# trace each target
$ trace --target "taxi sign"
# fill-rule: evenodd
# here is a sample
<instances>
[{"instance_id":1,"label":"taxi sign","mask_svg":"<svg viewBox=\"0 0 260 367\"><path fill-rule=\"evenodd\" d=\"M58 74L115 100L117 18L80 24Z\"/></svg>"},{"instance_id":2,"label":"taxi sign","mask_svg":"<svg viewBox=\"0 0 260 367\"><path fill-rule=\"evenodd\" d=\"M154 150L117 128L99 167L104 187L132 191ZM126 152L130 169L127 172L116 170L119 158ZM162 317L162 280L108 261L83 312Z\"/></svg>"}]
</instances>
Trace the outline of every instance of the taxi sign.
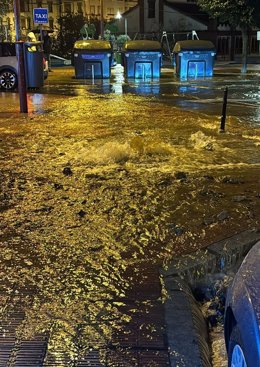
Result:
<instances>
[{"instance_id":1,"label":"taxi sign","mask_svg":"<svg viewBox=\"0 0 260 367\"><path fill-rule=\"evenodd\" d=\"M37 24L47 24L48 22L48 9L46 8L35 8L33 9L34 19L34 23Z\"/></svg>"}]
</instances>

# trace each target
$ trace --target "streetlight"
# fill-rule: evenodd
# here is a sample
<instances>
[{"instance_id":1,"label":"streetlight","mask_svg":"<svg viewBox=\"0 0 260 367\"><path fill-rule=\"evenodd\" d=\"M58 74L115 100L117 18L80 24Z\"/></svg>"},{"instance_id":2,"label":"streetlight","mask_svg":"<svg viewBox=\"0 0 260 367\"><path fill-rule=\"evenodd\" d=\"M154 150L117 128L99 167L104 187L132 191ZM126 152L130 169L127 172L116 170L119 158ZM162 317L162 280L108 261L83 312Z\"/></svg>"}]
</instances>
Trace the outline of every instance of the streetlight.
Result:
<instances>
[{"instance_id":1,"label":"streetlight","mask_svg":"<svg viewBox=\"0 0 260 367\"><path fill-rule=\"evenodd\" d=\"M127 19L128 18L124 17L124 21L125 35L127 35ZM116 16L114 17L119 20L123 17L122 16L120 12L119 11L118 9Z\"/></svg>"}]
</instances>

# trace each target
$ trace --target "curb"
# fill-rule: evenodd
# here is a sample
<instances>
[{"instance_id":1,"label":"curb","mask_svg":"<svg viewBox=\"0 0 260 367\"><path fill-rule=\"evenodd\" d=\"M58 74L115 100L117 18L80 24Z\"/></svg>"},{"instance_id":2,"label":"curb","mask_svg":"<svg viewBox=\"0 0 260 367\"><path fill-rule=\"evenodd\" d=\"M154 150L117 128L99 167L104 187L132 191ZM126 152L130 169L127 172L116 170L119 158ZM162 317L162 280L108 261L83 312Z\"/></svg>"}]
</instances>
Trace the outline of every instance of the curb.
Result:
<instances>
[{"instance_id":1,"label":"curb","mask_svg":"<svg viewBox=\"0 0 260 367\"><path fill-rule=\"evenodd\" d=\"M173 260L166 270L161 269L161 274L165 289L167 293L167 298L164 304L166 330L167 334L171 367L211 367L211 350L209 343L207 325L197 302L194 297L191 289L194 284L208 275L227 271L233 269L237 270L243 259L252 246L260 239L260 230L254 229L241 232L233 236L212 244L208 246L206 250L199 250L192 254L181 256Z\"/></svg>"},{"instance_id":2,"label":"curb","mask_svg":"<svg viewBox=\"0 0 260 367\"><path fill-rule=\"evenodd\" d=\"M165 319L168 343L170 363L170 367L211 367L210 358L210 351L208 339L208 333L206 323L188 284L179 277L169 277L165 279L165 287L167 291L168 297L164 305Z\"/></svg>"}]
</instances>

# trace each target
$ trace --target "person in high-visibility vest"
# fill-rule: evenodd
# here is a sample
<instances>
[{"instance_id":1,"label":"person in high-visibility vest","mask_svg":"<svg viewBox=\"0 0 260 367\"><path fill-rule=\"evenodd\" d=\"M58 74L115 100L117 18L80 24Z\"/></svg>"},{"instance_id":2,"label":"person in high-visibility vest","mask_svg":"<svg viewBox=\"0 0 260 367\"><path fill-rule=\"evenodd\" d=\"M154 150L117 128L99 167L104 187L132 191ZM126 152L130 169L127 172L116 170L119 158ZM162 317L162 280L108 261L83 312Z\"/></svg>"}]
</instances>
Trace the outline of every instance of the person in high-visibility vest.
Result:
<instances>
[{"instance_id":1,"label":"person in high-visibility vest","mask_svg":"<svg viewBox=\"0 0 260 367\"><path fill-rule=\"evenodd\" d=\"M30 31L27 36L27 41L30 42L37 42L37 40L35 34L31 31ZM30 47L28 47L28 51L31 52L36 51L36 46L34 45Z\"/></svg>"}]
</instances>

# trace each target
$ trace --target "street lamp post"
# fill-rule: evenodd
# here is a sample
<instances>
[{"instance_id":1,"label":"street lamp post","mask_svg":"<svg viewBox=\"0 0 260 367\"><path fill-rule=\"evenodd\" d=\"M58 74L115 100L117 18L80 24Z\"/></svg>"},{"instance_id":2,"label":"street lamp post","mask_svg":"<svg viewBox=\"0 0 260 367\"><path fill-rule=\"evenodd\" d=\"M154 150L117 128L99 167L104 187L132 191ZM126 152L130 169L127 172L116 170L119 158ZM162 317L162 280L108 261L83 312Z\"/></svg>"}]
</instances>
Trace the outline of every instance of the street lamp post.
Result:
<instances>
[{"instance_id":1,"label":"street lamp post","mask_svg":"<svg viewBox=\"0 0 260 367\"><path fill-rule=\"evenodd\" d=\"M103 6L104 8L103 0L100 0L100 31L101 39L104 39L104 10Z\"/></svg>"},{"instance_id":2,"label":"street lamp post","mask_svg":"<svg viewBox=\"0 0 260 367\"><path fill-rule=\"evenodd\" d=\"M125 34L126 36L128 31L127 26L127 19L125 16L124 20Z\"/></svg>"},{"instance_id":3,"label":"street lamp post","mask_svg":"<svg viewBox=\"0 0 260 367\"><path fill-rule=\"evenodd\" d=\"M125 35L127 35L128 29L127 30L128 26L127 19L128 18L124 17L124 25ZM122 16L120 12L118 11L115 17L115 18L119 20L122 19Z\"/></svg>"}]
</instances>

